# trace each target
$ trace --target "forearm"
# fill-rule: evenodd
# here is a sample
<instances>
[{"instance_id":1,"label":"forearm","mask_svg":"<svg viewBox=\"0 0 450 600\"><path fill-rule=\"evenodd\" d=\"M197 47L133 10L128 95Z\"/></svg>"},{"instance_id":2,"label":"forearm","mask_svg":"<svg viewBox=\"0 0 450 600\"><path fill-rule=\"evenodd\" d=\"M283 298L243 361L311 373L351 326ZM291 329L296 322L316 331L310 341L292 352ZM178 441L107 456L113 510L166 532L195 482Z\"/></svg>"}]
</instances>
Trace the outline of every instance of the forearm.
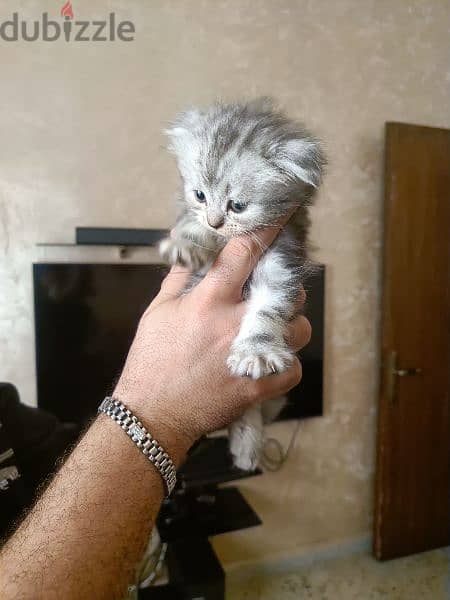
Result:
<instances>
[{"instance_id":1,"label":"forearm","mask_svg":"<svg viewBox=\"0 0 450 600\"><path fill-rule=\"evenodd\" d=\"M242 289L265 245L274 239L277 230L271 229L260 239L249 242L250 248L237 240L224 250L204 279L188 294L182 294L190 277L187 270L173 270L164 281L160 291L141 319L114 396L125 404L143 423L179 467L192 443L204 434L221 428L234 421L256 402L281 396L300 382L301 368L297 359L286 372L256 380L246 377L232 377L226 363L232 341L236 336L245 306L242 300ZM164 494L161 476L120 427L105 415L101 415L90 428L29 515L0 554L0 597L4 600L50 600L63 597L68 600L89 598L122 599L128 583L134 582L136 566L144 551ZM290 343L295 351L307 343L309 334L305 323L293 323Z\"/></svg>"},{"instance_id":2,"label":"forearm","mask_svg":"<svg viewBox=\"0 0 450 600\"><path fill-rule=\"evenodd\" d=\"M165 492L161 476L119 427L103 414L92 425L12 539L4 548L0 561L1 578L0 585L0 597L6 600L14 598L28 599L77 598L122 598L128 583L134 581L136 566L143 554ZM166 433L161 431L159 436L179 466L185 456L178 443L171 443ZM152 432L157 437L157 425Z\"/></svg>"}]
</instances>

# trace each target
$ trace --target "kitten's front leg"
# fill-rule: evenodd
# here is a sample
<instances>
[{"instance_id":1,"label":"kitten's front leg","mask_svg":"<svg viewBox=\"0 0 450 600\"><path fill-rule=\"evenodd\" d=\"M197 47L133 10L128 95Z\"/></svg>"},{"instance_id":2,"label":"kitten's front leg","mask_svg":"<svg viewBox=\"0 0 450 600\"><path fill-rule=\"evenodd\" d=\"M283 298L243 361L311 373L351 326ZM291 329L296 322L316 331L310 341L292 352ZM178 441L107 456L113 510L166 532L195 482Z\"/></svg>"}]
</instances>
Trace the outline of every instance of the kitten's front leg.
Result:
<instances>
[{"instance_id":1,"label":"kitten's front leg","mask_svg":"<svg viewBox=\"0 0 450 600\"><path fill-rule=\"evenodd\" d=\"M181 237L170 237L162 239L159 245L159 251L162 258L170 265L180 265L189 268L193 273L199 269L207 262L207 255L205 251L197 246L191 240Z\"/></svg>"},{"instance_id":2,"label":"kitten's front leg","mask_svg":"<svg viewBox=\"0 0 450 600\"><path fill-rule=\"evenodd\" d=\"M284 338L285 325L295 312L295 301L300 283L295 273L287 266L287 262L280 251L273 247L267 251L253 271L249 289L246 314L244 315L239 333L233 342L228 360L228 366L234 375L251 377L255 379L286 370L292 364L293 355ZM229 435L230 449L235 466L245 470L254 470L260 462L264 439L262 406L254 406L230 427Z\"/></svg>"},{"instance_id":3,"label":"kitten's front leg","mask_svg":"<svg viewBox=\"0 0 450 600\"><path fill-rule=\"evenodd\" d=\"M179 265L187 267L193 272L198 270L211 261L211 258L217 253L216 242L206 231L187 214L182 216L178 221L171 237L164 238L159 244L159 250L162 257L166 262L172 265Z\"/></svg>"},{"instance_id":4,"label":"kitten's front leg","mask_svg":"<svg viewBox=\"0 0 450 600\"><path fill-rule=\"evenodd\" d=\"M284 332L286 324L295 312L294 302L297 294L295 276L286 264L280 251L270 248L255 267L249 287L247 310L243 318L239 332L232 344L227 364L234 375L251 377L257 379L275 373L280 373L284 371L292 364L293 355L284 338Z\"/></svg>"}]
</instances>

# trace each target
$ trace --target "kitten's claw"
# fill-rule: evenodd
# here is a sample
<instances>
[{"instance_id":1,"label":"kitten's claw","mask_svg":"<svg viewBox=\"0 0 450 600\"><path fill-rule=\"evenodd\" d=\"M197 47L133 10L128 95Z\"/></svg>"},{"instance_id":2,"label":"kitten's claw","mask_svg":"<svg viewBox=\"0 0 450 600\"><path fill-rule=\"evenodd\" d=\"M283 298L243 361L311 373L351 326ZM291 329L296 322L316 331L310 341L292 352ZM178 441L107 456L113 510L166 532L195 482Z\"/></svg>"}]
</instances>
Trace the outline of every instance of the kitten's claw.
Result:
<instances>
[{"instance_id":1,"label":"kitten's claw","mask_svg":"<svg viewBox=\"0 0 450 600\"><path fill-rule=\"evenodd\" d=\"M227 361L227 364L232 374L238 376L245 376L256 379L269 375L280 373L288 369L293 360L293 355L288 349L278 348L265 351L252 352L247 348L240 349L238 347L233 349Z\"/></svg>"}]
</instances>

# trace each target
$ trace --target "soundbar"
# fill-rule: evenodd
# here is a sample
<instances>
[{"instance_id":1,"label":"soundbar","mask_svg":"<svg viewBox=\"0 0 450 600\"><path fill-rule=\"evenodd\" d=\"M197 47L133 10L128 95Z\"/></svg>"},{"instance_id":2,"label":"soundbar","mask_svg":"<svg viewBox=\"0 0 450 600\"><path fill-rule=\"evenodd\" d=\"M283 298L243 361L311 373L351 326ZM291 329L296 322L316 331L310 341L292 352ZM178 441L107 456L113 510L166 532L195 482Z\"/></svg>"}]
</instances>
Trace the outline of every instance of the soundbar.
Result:
<instances>
[{"instance_id":1,"label":"soundbar","mask_svg":"<svg viewBox=\"0 0 450 600\"><path fill-rule=\"evenodd\" d=\"M85 245L108 245L131 246L152 246L168 235L168 230L164 229L143 229L121 228L106 228L84 227L76 227L76 244Z\"/></svg>"}]
</instances>

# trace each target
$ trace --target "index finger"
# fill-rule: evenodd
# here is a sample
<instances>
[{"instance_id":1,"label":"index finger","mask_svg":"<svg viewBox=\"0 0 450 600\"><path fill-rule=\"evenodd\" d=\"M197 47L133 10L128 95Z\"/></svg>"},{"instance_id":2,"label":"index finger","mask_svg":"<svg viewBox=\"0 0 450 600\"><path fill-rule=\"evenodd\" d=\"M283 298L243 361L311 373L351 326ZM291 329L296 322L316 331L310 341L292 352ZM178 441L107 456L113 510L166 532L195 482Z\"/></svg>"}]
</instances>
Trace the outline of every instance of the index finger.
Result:
<instances>
[{"instance_id":1,"label":"index finger","mask_svg":"<svg viewBox=\"0 0 450 600\"><path fill-rule=\"evenodd\" d=\"M189 279L190 272L187 268L176 265L177 266L172 266L169 272L163 281L159 292L152 302L149 308L154 308L163 302L178 297L184 289Z\"/></svg>"},{"instance_id":2,"label":"index finger","mask_svg":"<svg viewBox=\"0 0 450 600\"><path fill-rule=\"evenodd\" d=\"M232 238L221 252L199 286L208 287L213 293L220 293L221 297L227 296L234 299L240 299L242 294L242 288L262 255L276 238L288 218L278 224L255 231L249 234Z\"/></svg>"}]
</instances>

